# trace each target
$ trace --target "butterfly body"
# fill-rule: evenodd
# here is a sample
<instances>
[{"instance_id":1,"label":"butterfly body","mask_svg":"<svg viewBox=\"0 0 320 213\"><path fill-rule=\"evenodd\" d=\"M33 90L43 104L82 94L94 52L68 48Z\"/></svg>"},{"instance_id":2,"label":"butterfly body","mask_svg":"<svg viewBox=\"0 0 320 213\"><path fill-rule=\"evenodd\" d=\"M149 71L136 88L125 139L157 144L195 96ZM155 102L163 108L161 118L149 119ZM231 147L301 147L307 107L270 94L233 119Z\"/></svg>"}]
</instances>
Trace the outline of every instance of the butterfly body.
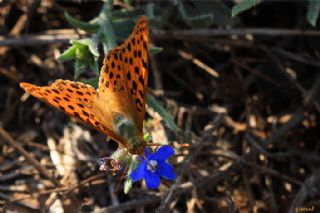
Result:
<instances>
[{"instance_id":1,"label":"butterfly body","mask_svg":"<svg viewBox=\"0 0 320 213\"><path fill-rule=\"evenodd\" d=\"M44 86L42 87L23 82L19 84L25 91L45 102L59 109L69 115L77 118L81 121L95 128L118 142L122 146L128 149L131 154L135 154L142 155L146 143L143 138L142 126L145 113L145 101L147 89L148 75L148 47L149 40L148 31L148 26L146 17L142 16L139 19L132 33L126 41L121 45L110 51L105 58L100 72L99 85L97 90L91 86L83 83L60 79L50 86Z\"/></svg>"},{"instance_id":2,"label":"butterfly body","mask_svg":"<svg viewBox=\"0 0 320 213\"><path fill-rule=\"evenodd\" d=\"M126 147L129 151L129 153L142 155L144 151L144 147L146 146L146 142L144 140L143 135L140 134L140 132L132 121L129 120L125 117L119 114L118 114L114 116L114 123L116 131L117 134L122 136L123 140L127 142Z\"/></svg>"}]
</instances>

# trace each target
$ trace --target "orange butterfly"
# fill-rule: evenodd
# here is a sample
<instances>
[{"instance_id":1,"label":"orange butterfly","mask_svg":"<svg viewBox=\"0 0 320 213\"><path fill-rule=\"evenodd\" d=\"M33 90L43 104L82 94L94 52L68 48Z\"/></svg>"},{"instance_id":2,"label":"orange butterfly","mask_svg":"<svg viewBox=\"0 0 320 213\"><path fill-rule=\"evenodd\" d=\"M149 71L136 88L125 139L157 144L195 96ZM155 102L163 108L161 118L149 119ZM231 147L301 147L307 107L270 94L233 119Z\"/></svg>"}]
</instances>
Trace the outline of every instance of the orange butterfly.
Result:
<instances>
[{"instance_id":1,"label":"orange butterfly","mask_svg":"<svg viewBox=\"0 0 320 213\"><path fill-rule=\"evenodd\" d=\"M115 140L128 150L132 154L143 154L146 143L143 138L143 123L145 112L145 103L148 79L148 51L149 37L147 17L141 16L130 35L123 44L110 51L104 59L103 66L100 72L99 85L97 90L91 86L83 83L60 79L50 86L41 87L31 84L23 82L19 84L25 91L45 102L59 109L69 115L77 118L86 124L90 125Z\"/></svg>"}]
</instances>

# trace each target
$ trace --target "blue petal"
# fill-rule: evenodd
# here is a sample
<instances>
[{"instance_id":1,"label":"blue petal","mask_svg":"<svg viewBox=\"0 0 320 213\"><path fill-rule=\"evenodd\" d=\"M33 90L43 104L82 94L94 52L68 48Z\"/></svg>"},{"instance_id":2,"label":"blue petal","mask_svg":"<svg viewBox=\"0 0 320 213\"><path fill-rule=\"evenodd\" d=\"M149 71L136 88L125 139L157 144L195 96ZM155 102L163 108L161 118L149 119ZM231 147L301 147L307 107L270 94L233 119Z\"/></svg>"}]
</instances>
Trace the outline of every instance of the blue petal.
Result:
<instances>
[{"instance_id":1,"label":"blue petal","mask_svg":"<svg viewBox=\"0 0 320 213\"><path fill-rule=\"evenodd\" d=\"M159 163L158 161L157 170L158 174L162 177L168 180L174 180L176 178L176 174L174 172L173 167L169 164L165 162L161 161Z\"/></svg>"},{"instance_id":2,"label":"blue petal","mask_svg":"<svg viewBox=\"0 0 320 213\"><path fill-rule=\"evenodd\" d=\"M159 187L160 183L160 178L158 174L157 173L149 172L151 171L146 171L144 177L146 184L148 189L157 189Z\"/></svg>"},{"instance_id":3,"label":"blue petal","mask_svg":"<svg viewBox=\"0 0 320 213\"><path fill-rule=\"evenodd\" d=\"M148 148L145 148L144 152L145 150L145 156L148 157Z\"/></svg>"},{"instance_id":4,"label":"blue petal","mask_svg":"<svg viewBox=\"0 0 320 213\"><path fill-rule=\"evenodd\" d=\"M139 168L137 168L133 171L132 172L130 175L130 177L131 177L133 181L137 181L143 178L145 174L146 170L146 161L142 161L138 167Z\"/></svg>"},{"instance_id":5,"label":"blue petal","mask_svg":"<svg viewBox=\"0 0 320 213\"><path fill-rule=\"evenodd\" d=\"M168 158L174 154L174 151L172 147L168 146L163 146L161 147L160 147L156 153L154 153L153 157L152 155L152 159L159 161L164 161ZM151 157L150 158L151 160Z\"/></svg>"}]
</instances>

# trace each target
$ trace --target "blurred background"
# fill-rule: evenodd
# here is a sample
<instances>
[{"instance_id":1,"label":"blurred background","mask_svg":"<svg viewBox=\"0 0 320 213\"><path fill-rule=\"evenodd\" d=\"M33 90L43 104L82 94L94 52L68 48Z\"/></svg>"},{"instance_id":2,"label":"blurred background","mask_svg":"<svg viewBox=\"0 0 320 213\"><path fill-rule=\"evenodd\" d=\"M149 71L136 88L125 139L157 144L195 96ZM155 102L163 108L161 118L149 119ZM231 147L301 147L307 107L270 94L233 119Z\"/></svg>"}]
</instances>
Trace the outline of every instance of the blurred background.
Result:
<instances>
[{"instance_id":1,"label":"blurred background","mask_svg":"<svg viewBox=\"0 0 320 213\"><path fill-rule=\"evenodd\" d=\"M190 0L143 1L135 0L100 1L96 0L1 0L0 6L0 209L4 212L216 212L296 212L309 211L316 212L320 210L319 100L320 84L320 32L317 23L320 5L319 1L271 1L249 0L238 1ZM134 183L132 190L124 195L122 183L118 192L114 193L122 174L99 171L99 158L108 156L118 147L114 141L27 94L18 85L22 81L38 85L47 85L58 79L76 80L96 85L99 69L106 53L127 38L140 14L148 15L152 46L150 50L149 93L157 100L156 107L148 107L145 123L145 131L151 134L154 142L176 146L175 154L170 160L178 176L176 182L163 181L159 189L154 191L147 190L143 182ZM177 147L182 143L190 143L189 148ZM158 107L164 107L164 113Z\"/></svg>"}]
</instances>

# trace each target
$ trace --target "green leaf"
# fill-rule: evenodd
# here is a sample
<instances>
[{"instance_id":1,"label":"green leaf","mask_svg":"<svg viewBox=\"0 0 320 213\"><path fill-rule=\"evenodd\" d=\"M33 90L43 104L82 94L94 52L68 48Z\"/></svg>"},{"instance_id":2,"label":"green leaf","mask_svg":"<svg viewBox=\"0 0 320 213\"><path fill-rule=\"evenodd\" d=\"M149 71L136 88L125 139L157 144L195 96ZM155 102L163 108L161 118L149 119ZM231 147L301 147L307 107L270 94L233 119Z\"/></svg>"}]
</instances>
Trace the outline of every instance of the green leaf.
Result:
<instances>
[{"instance_id":1,"label":"green leaf","mask_svg":"<svg viewBox=\"0 0 320 213\"><path fill-rule=\"evenodd\" d=\"M75 59L76 58L75 54L76 50L76 46L72 46L70 47L63 53L62 53L58 59L58 60L62 62Z\"/></svg>"},{"instance_id":2,"label":"green leaf","mask_svg":"<svg viewBox=\"0 0 320 213\"><path fill-rule=\"evenodd\" d=\"M75 55L77 60L81 60L79 61L90 63L88 62L92 59L92 55L89 50L87 46L79 44L75 44L76 48Z\"/></svg>"},{"instance_id":3,"label":"green leaf","mask_svg":"<svg viewBox=\"0 0 320 213\"><path fill-rule=\"evenodd\" d=\"M196 28L204 27L208 27L213 24L214 20L214 14L211 12L204 10L207 8L203 7L203 6L207 4L207 2L203 3L201 1L197 2L197 1L192 2L193 7L190 10L187 6L187 3L185 6L185 1L181 0L176 0L176 2L177 8L180 13L182 17L187 23L193 27L198 27Z\"/></svg>"},{"instance_id":4,"label":"green leaf","mask_svg":"<svg viewBox=\"0 0 320 213\"><path fill-rule=\"evenodd\" d=\"M143 15L147 16L149 20L154 18L155 16L155 10L158 9L159 12L160 10L159 8L156 8L157 4L152 3L148 3L144 5L141 4L133 10L128 11L128 10L123 9L119 10L114 10L113 9L111 18L113 22L116 21L130 21L134 25L139 16Z\"/></svg>"},{"instance_id":5,"label":"green leaf","mask_svg":"<svg viewBox=\"0 0 320 213\"><path fill-rule=\"evenodd\" d=\"M159 113L159 114L163 119L166 125L172 130L178 133L180 131L178 127L175 123L171 115L161 106L160 102L157 101L152 95L148 94L147 95L147 104L155 111Z\"/></svg>"},{"instance_id":6,"label":"green leaf","mask_svg":"<svg viewBox=\"0 0 320 213\"><path fill-rule=\"evenodd\" d=\"M153 46L149 48L150 55L151 54L155 55L159 53L164 49L162 47Z\"/></svg>"},{"instance_id":7,"label":"green leaf","mask_svg":"<svg viewBox=\"0 0 320 213\"><path fill-rule=\"evenodd\" d=\"M132 159L131 157L130 159L127 163L131 164L129 166L129 168L127 173L127 177L124 183L124 193L126 194L130 191L132 187L133 181L130 176L133 171L138 167L139 163L137 159L133 160Z\"/></svg>"},{"instance_id":8,"label":"green leaf","mask_svg":"<svg viewBox=\"0 0 320 213\"><path fill-rule=\"evenodd\" d=\"M115 47L116 47L116 40L114 31L111 23L109 19L105 17L106 18L100 19L99 18L99 23L101 23L101 26L99 30L99 37L101 40L104 48L104 52L107 53L107 52Z\"/></svg>"},{"instance_id":9,"label":"green leaf","mask_svg":"<svg viewBox=\"0 0 320 213\"><path fill-rule=\"evenodd\" d=\"M104 5L99 15L97 20L100 27L98 33L98 37L101 41L103 45L105 55L107 52L115 47L116 47L116 42L115 33L112 25L111 18L113 3L113 1L112 0L108 0Z\"/></svg>"},{"instance_id":10,"label":"green leaf","mask_svg":"<svg viewBox=\"0 0 320 213\"><path fill-rule=\"evenodd\" d=\"M90 68L94 71L97 76L99 75L99 65L97 61L95 60L91 61L90 60L89 66L90 64Z\"/></svg>"},{"instance_id":11,"label":"green leaf","mask_svg":"<svg viewBox=\"0 0 320 213\"><path fill-rule=\"evenodd\" d=\"M94 87L94 88L98 88L98 85L99 77L94 77L89 79L83 80L83 83L88 84Z\"/></svg>"},{"instance_id":12,"label":"green leaf","mask_svg":"<svg viewBox=\"0 0 320 213\"><path fill-rule=\"evenodd\" d=\"M231 26L235 24L238 20L238 19L231 18L229 14L231 13L231 9L226 5L226 2L220 1L211 1L210 4L206 4L206 2L200 1L203 5L204 4L201 8L202 9L206 8L206 11L211 11L214 15L214 24L218 25L219 26Z\"/></svg>"},{"instance_id":13,"label":"green leaf","mask_svg":"<svg viewBox=\"0 0 320 213\"><path fill-rule=\"evenodd\" d=\"M77 78L82 74L84 69L86 65L91 67L90 68L98 75L99 75L99 66L97 61L99 56L98 47L98 46L95 40L91 39L83 39L79 40L71 40L71 43L76 47L75 54L76 60L77 58L75 69L76 67L75 73L75 77Z\"/></svg>"},{"instance_id":14,"label":"green leaf","mask_svg":"<svg viewBox=\"0 0 320 213\"><path fill-rule=\"evenodd\" d=\"M99 25L95 23L90 23L81 21L74 18L66 12L65 11L64 15L67 20L71 25L75 27L83 30L89 33L95 33L99 29Z\"/></svg>"},{"instance_id":15,"label":"green leaf","mask_svg":"<svg viewBox=\"0 0 320 213\"><path fill-rule=\"evenodd\" d=\"M199 27L203 28L208 27L213 24L214 20L214 14L212 13L208 14L204 14L192 17L193 18L189 18L189 23L190 21L191 26L201 28Z\"/></svg>"},{"instance_id":16,"label":"green leaf","mask_svg":"<svg viewBox=\"0 0 320 213\"><path fill-rule=\"evenodd\" d=\"M87 64L86 62L80 60L76 60L75 63L75 69L74 78L76 79L80 78L79 77L84 71Z\"/></svg>"},{"instance_id":17,"label":"green leaf","mask_svg":"<svg viewBox=\"0 0 320 213\"><path fill-rule=\"evenodd\" d=\"M237 5L233 6L231 14L232 17L234 17L243 12L250 9L251 8L255 6L256 6L262 2L262 0L241 0Z\"/></svg>"},{"instance_id":18,"label":"green leaf","mask_svg":"<svg viewBox=\"0 0 320 213\"><path fill-rule=\"evenodd\" d=\"M70 43L74 45L80 45L88 47L89 51L93 56L97 58L98 57L99 57L98 45L96 41L92 39L88 38L84 38L86 39L74 40L70 40Z\"/></svg>"},{"instance_id":19,"label":"green leaf","mask_svg":"<svg viewBox=\"0 0 320 213\"><path fill-rule=\"evenodd\" d=\"M147 143L151 141L152 139L151 135L149 135L151 134L147 132L144 136L144 141L148 142Z\"/></svg>"},{"instance_id":20,"label":"green leaf","mask_svg":"<svg viewBox=\"0 0 320 213\"><path fill-rule=\"evenodd\" d=\"M124 184L124 193L127 194L128 194L128 193L131 189L132 188L133 180L128 176L125 181Z\"/></svg>"},{"instance_id":21,"label":"green leaf","mask_svg":"<svg viewBox=\"0 0 320 213\"><path fill-rule=\"evenodd\" d=\"M140 9L144 10L145 14L148 18L149 19L153 19L155 16L155 4L153 3L149 3L143 8Z\"/></svg>"},{"instance_id":22,"label":"green leaf","mask_svg":"<svg viewBox=\"0 0 320 213\"><path fill-rule=\"evenodd\" d=\"M320 0L309 0L309 3L307 15L307 19L310 24L315 27L317 22L318 16L319 18L320 4Z\"/></svg>"},{"instance_id":23,"label":"green leaf","mask_svg":"<svg viewBox=\"0 0 320 213\"><path fill-rule=\"evenodd\" d=\"M74 75L75 79L79 78L79 77L84 71L86 66L90 66L90 67L98 76L99 72L99 69L97 60L99 56L99 54L97 44L94 39L83 39L79 40L72 40L69 42L73 45L59 57L59 60L64 61L68 60L75 59L75 71Z\"/></svg>"},{"instance_id":24,"label":"green leaf","mask_svg":"<svg viewBox=\"0 0 320 213\"><path fill-rule=\"evenodd\" d=\"M106 0L104 4L100 14L103 13L107 14L109 16L112 14L113 4L114 6L113 1L114 0Z\"/></svg>"},{"instance_id":25,"label":"green leaf","mask_svg":"<svg viewBox=\"0 0 320 213\"><path fill-rule=\"evenodd\" d=\"M115 29L115 36L117 41L122 42L126 39L131 32L134 26L134 22L128 19L121 19L119 20L113 20L112 23L113 29Z\"/></svg>"}]
</instances>

